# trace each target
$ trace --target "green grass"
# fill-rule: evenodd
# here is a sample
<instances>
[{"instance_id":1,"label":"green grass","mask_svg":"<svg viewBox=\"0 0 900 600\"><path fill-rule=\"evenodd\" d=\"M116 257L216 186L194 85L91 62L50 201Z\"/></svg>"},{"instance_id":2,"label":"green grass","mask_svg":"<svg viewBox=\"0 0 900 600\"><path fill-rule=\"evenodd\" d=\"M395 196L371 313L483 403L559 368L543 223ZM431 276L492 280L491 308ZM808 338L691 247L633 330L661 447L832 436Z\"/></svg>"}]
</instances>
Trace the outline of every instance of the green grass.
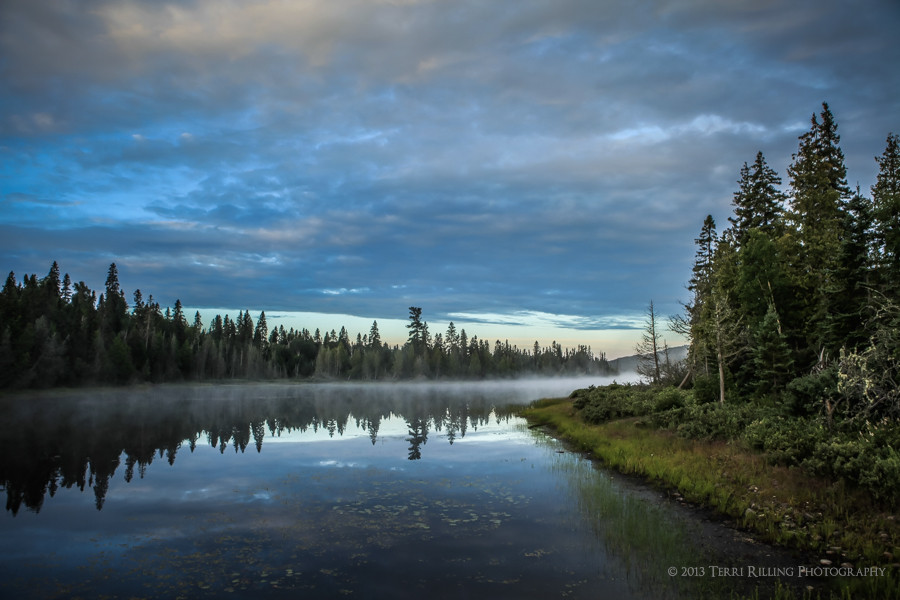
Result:
<instances>
[{"instance_id":1,"label":"green grass","mask_svg":"<svg viewBox=\"0 0 900 600\"><path fill-rule=\"evenodd\" d=\"M810 476L798 468L773 465L765 456L741 444L681 438L669 431L648 426L648 419L633 417L589 425L580 419L569 399L542 400L524 410L523 415L532 423L551 427L562 437L582 450L589 452L616 471L639 476L664 487L676 489L687 501L716 509L764 541L797 549L811 555L813 561L828 560L835 566L851 564L855 567L881 566L888 569L885 577L854 578L837 581L834 597L900 599L900 569L895 566L900 557L900 549L894 544L900 537L900 529L894 515L874 503L862 491L849 489L844 484Z\"/></svg>"}]
</instances>

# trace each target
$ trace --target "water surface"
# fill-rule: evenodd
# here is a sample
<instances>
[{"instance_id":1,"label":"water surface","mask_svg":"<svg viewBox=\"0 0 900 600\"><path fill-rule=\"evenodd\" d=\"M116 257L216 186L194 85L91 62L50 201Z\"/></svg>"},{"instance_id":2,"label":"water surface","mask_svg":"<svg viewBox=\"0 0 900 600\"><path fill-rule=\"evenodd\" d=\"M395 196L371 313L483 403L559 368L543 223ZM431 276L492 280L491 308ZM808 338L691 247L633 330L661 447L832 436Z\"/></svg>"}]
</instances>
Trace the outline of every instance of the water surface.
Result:
<instances>
[{"instance_id":1,"label":"water surface","mask_svg":"<svg viewBox=\"0 0 900 600\"><path fill-rule=\"evenodd\" d=\"M345 597L640 598L678 593L675 581L665 575L670 562L692 551L688 527L658 504L618 486L609 476L514 415L509 406L605 381L594 379L467 384L177 386L9 397L0 401L0 477L8 504L0 525L6 548L0 567L0 579L10 597L223 597L248 598Z\"/></svg>"}]
</instances>

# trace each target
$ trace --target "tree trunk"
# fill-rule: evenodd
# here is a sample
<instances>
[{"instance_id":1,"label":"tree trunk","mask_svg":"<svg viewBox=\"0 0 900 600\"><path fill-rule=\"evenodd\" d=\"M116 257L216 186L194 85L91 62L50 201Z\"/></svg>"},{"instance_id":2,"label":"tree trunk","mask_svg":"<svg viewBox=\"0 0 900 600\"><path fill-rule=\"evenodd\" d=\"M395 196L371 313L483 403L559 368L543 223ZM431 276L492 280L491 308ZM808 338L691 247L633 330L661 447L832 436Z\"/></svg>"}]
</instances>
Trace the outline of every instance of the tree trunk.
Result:
<instances>
[{"instance_id":1,"label":"tree trunk","mask_svg":"<svg viewBox=\"0 0 900 600\"><path fill-rule=\"evenodd\" d=\"M685 385L688 381L692 373L692 368L688 367L687 371L683 379L679 385L678 385L677 389L682 390Z\"/></svg>"},{"instance_id":2,"label":"tree trunk","mask_svg":"<svg viewBox=\"0 0 900 600\"><path fill-rule=\"evenodd\" d=\"M725 391L724 368L724 358L720 345L717 349L717 357L719 377L720 404L724 404L725 400Z\"/></svg>"}]
</instances>

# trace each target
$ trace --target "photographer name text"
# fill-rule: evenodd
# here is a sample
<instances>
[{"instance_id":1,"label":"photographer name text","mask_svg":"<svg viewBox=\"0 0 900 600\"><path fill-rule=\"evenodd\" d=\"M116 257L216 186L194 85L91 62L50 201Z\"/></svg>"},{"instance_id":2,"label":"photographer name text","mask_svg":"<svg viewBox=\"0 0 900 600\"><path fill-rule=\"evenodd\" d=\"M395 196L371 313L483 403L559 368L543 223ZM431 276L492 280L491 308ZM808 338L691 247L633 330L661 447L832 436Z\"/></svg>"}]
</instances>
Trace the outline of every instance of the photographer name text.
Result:
<instances>
[{"instance_id":1,"label":"photographer name text","mask_svg":"<svg viewBox=\"0 0 900 600\"><path fill-rule=\"evenodd\" d=\"M824 566L802 566L774 567L752 566L728 567L712 565L693 567L669 567L668 572L669 576L722 578L726 577L759 578L779 577L783 578L806 577L883 577L887 571L887 567L846 567Z\"/></svg>"}]
</instances>

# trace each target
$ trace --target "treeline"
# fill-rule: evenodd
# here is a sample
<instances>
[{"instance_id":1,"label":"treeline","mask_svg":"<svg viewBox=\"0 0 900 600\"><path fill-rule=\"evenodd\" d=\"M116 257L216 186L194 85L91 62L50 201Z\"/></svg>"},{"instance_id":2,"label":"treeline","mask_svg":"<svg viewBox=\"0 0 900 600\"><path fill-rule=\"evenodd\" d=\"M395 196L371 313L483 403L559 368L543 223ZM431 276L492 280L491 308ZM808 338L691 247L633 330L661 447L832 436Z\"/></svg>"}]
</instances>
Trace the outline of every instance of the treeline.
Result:
<instances>
[{"instance_id":1,"label":"treeline","mask_svg":"<svg viewBox=\"0 0 900 600\"><path fill-rule=\"evenodd\" d=\"M409 340L402 346L384 344L375 321L369 332L351 339L345 329L323 333L268 326L264 312L260 313L255 323L248 311L240 311L236 318L217 316L205 327L198 312L189 320L179 299L165 310L151 297L136 289L130 306L119 283L116 263L110 264L104 290L99 296L83 282L73 284L69 274L62 275L55 261L44 278L28 274L20 284L11 271L0 294L0 388L22 388L70 385L198 380L293 378L314 377L367 380L452 377L457 378L506 377L527 374L553 375L608 373L610 368L603 354L595 355L588 345L566 350L554 341L549 348L536 343L530 351L497 340L493 345L450 324L445 333L431 334L419 307L410 307Z\"/></svg>"},{"instance_id":2,"label":"treeline","mask_svg":"<svg viewBox=\"0 0 900 600\"><path fill-rule=\"evenodd\" d=\"M810 129L799 137L799 147L788 168L787 194L781 191L782 179L759 152L752 164L744 163L733 199L734 212L725 231L718 235L712 216L706 217L696 241L697 251L689 286L693 296L683 315L672 319L671 327L691 339L685 384L692 381L698 400L755 399L775 402L796 415L823 414L829 426L837 417L860 418L872 422L900 417L900 152L900 137L889 133L884 153L876 159L879 174L868 195L849 186L836 122L827 104L823 104L821 114L812 116Z\"/></svg>"}]
</instances>

